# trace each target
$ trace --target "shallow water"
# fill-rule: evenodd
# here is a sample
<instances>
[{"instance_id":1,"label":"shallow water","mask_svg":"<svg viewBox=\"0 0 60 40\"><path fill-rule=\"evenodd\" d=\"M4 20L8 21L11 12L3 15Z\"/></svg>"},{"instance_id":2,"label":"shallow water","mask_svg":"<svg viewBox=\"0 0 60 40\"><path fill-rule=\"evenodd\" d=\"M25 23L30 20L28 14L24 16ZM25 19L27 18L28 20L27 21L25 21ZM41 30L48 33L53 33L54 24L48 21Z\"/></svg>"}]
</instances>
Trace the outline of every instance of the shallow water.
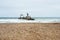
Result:
<instances>
[{"instance_id":1,"label":"shallow water","mask_svg":"<svg viewBox=\"0 0 60 40\"><path fill-rule=\"evenodd\" d=\"M28 23L26 22L33 23L60 23L60 18L56 17L58 18L52 17L35 17L35 20L28 20L18 19L18 17L0 17L0 23Z\"/></svg>"}]
</instances>

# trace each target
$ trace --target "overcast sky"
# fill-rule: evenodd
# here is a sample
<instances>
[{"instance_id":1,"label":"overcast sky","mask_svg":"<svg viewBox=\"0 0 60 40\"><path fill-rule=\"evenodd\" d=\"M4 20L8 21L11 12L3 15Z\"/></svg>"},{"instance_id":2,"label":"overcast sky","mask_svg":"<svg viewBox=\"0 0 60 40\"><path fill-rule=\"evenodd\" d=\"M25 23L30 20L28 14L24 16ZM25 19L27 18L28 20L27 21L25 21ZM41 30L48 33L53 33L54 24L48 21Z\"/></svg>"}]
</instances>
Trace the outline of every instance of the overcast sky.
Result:
<instances>
[{"instance_id":1,"label":"overcast sky","mask_svg":"<svg viewBox=\"0 0 60 40\"><path fill-rule=\"evenodd\" d=\"M36 17L60 17L60 0L0 0L0 17L17 17L21 15L19 14L23 14L26 15L27 11L31 16Z\"/></svg>"}]
</instances>

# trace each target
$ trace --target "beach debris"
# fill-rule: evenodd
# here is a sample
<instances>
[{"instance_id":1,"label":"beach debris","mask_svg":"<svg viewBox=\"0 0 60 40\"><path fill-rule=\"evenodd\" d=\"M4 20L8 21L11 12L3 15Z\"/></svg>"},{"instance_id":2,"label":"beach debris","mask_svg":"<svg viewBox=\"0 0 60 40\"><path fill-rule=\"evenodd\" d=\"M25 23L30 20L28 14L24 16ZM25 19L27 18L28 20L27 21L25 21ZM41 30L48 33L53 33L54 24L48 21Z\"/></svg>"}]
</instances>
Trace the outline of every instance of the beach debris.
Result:
<instances>
[{"instance_id":1,"label":"beach debris","mask_svg":"<svg viewBox=\"0 0 60 40\"><path fill-rule=\"evenodd\" d=\"M26 17L22 16L24 15L22 13L18 19L22 19L31 20L36 20L30 16L29 17L29 13L28 12Z\"/></svg>"}]
</instances>

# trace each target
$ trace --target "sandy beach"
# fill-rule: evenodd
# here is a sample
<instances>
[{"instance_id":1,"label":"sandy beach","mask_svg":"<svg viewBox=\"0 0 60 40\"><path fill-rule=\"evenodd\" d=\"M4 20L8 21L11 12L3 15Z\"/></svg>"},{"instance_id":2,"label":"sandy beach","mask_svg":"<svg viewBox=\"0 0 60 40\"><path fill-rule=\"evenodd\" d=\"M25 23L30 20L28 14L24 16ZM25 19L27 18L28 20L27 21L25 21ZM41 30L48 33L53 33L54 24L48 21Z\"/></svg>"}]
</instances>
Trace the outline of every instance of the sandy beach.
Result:
<instances>
[{"instance_id":1,"label":"sandy beach","mask_svg":"<svg viewBox=\"0 0 60 40\"><path fill-rule=\"evenodd\" d=\"M60 23L0 23L0 40L60 40Z\"/></svg>"}]
</instances>

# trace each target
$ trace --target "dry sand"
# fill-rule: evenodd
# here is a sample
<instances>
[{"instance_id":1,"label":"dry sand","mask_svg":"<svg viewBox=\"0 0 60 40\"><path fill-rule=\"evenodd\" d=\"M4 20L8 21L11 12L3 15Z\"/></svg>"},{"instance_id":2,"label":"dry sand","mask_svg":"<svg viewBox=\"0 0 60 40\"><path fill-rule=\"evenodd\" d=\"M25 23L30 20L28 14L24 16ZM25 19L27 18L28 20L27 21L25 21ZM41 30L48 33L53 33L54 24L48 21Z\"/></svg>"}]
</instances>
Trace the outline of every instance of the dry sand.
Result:
<instances>
[{"instance_id":1,"label":"dry sand","mask_svg":"<svg viewBox=\"0 0 60 40\"><path fill-rule=\"evenodd\" d=\"M4 24L0 24L0 40L60 40L60 23L14 23L16 24L12 23L8 23Z\"/></svg>"}]
</instances>

